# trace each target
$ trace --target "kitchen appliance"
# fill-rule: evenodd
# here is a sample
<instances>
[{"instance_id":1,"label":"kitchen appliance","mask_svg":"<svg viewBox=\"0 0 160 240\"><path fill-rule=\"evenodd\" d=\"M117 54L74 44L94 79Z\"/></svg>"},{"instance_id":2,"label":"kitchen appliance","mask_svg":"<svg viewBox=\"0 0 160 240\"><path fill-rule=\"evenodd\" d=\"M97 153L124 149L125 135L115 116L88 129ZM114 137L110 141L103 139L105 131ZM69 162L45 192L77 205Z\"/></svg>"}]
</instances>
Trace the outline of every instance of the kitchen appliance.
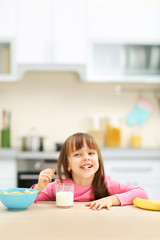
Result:
<instances>
[{"instance_id":1,"label":"kitchen appliance","mask_svg":"<svg viewBox=\"0 0 160 240\"><path fill-rule=\"evenodd\" d=\"M39 173L46 168L57 169L57 159L48 159L40 160L22 159L18 159L17 166L18 167L17 180L18 187L29 188L38 182ZM56 177L56 173L55 171L55 175L52 181L54 181Z\"/></svg>"}]
</instances>

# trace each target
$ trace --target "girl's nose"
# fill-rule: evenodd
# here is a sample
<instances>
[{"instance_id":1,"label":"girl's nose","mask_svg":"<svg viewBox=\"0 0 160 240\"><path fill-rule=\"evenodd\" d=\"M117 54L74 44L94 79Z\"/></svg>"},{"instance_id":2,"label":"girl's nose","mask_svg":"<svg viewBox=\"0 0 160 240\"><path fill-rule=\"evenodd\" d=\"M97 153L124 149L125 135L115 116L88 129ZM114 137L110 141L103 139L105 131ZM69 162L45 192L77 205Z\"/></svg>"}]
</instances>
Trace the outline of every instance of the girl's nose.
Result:
<instances>
[{"instance_id":1,"label":"girl's nose","mask_svg":"<svg viewBox=\"0 0 160 240\"><path fill-rule=\"evenodd\" d=\"M90 156L88 154L84 154L84 155L83 161L86 161L90 159Z\"/></svg>"}]
</instances>

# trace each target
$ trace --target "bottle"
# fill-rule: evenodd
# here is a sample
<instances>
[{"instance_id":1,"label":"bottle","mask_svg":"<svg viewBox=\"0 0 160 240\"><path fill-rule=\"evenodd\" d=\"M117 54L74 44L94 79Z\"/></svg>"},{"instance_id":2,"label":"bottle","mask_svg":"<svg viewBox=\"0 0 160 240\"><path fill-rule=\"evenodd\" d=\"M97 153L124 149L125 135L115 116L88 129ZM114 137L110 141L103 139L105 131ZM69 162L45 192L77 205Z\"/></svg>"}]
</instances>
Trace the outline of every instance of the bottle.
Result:
<instances>
[{"instance_id":1,"label":"bottle","mask_svg":"<svg viewBox=\"0 0 160 240\"><path fill-rule=\"evenodd\" d=\"M4 148L10 148L10 124L11 116L10 112L6 113L8 112L4 110L2 114L2 123L1 138L1 147Z\"/></svg>"},{"instance_id":2,"label":"bottle","mask_svg":"<svg viewBox=\"0 0 160 240\"><path fill-rule=\"evenodd\" d=\"M109 147L120 147L121 143L121 134L120 125L120 121L118 116L110 116L107 123L106 130L106 146Z\"/></svg>"},{"instance_id":3,"label":"bottle","mask_svg":"<svg viewBox=\"0 0 160 240\"><path fill-rule=\"evenodd\" d=\"M133 132L131 136L131 142L130 143L131 147L141 147L142 145L142 140L140 130L140 126L137 125L133 127Z\"/></svg>"},{"instance_id":4,"label":"bottle","mask_svg":"<svg viewBox=\"0 0 160 240\"><path fill-rule=\"evenodd\" d=\"M96 115L95 115L91 116L91 117L93 121L93 128L88 130L88 131L95 139L99 147L104 147L105 143L105 132L101 129L100 128L100 117Z\"/></svg>"}]
</instances>

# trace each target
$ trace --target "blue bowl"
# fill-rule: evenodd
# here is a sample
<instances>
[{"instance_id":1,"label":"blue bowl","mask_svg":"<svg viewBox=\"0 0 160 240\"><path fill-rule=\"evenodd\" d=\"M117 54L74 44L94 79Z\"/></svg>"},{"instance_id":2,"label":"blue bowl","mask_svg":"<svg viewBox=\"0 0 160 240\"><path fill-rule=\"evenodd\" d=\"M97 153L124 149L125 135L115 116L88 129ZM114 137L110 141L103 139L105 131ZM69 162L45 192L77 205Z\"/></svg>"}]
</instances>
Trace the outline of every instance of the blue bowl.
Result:
<instances>
[{"instance_id":1,"label":"blue bowl","mask_svg":"<svg viewBox=\"0 0 160 240\"><path fill-rule=\"evenodd\" d=\"M38 191L34 189L22 188L8 188L6 189L0 189L0 200L4 206L5 206L9 209L16 210L23 210L29 207L35 200L37 196L38 192ZM16 191L22 192L23 194L5 194L1 192L6 191L8 193L10 193ZM27 190L34 193L32 193L24 194L24 191Z\"/></svg>"}]
</instances>

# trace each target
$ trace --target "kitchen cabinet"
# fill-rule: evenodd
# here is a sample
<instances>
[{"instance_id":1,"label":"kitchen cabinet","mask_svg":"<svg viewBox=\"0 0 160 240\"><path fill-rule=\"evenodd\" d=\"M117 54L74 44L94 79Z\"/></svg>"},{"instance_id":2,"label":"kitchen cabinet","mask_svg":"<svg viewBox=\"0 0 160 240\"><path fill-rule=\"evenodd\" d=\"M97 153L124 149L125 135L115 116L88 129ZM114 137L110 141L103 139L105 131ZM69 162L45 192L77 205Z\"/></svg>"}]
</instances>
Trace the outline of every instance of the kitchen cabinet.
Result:
<instances>
[{"instance_id":1,"label":"kitchen cabinet","mask_svg":"<svg viewBox=\"0 0 160 240\"><path fill-rule=\"evenodd\" d=\"M159 16L160 8L160 2L147 1L112 1L97 0L93 1L89 1L88 10L88 44L86 78L87 81L110 82L144 82L159 83L160 81L160 14Z\"/></svg>"},{"instance_id":2,"label":"kitchen cabinet","mask_svg":"<svg viewBox=\"0 0 160 240\"><path fill-rule=\"evenodd\" d=\"M151 42L160 40L160 33L159 29L160 25L160 17L159 13L160 9L160 2L151 0L147 1L136 1L132 0L128 1L120 0L113 0L115 1L110 0L106 1L107 0L88 0L88 33L89 39L99 39L103 40L124 42L128 41L133 42L147 41Z\"/></svg>"},{"instance_id":3,"label":"kitchen cabinet","mask_svg":"<svg viewBox=\"0 0 160 240\"><path fill-rule=\"evenodd\" d=\"M136 159L138 158L130 160L127 159L123 160L117 159L107 160L109 159L104 160L104 166L106 174L110 175L112 179L116 180L120 182L133 185L142 187L146 190L148 194L150 199L157 200L159 200L160 198L159 185L160 187L160 162L156 159L147 160L143 159Z\"/></svg>"},{"instance_id":4,"label":"kitchen cabinet","mask_svg":"<svg viewBox=\"0 0 160 240\"><path fill-rule=\"evenodd\" d=\"M78 0L76 2L72 0L68 1L60 0L56 1L44 0L37 1L37 0L30 1L24 0L23 1L19 0L17 3L17 47L18 45L17 54L17 62L22 64L25 63L61 64L69 64L84 63L85 59L86 30L86 14L85 7L86 5L84 0L82 1Z\"/></svg>"},{"instance_id":5,"label":"kitchen cabinet","mask_svg":"<svg viewBox=\"0 0 160 240\"><path fill-rule=\"evenodd\" d=\"M156 83L160 82L160 40L159 43L151 43L153 44L143 42L143 43L118 43L95 42L91 43L88 49L89 49L87 69L87 81L97 81L120 82L145 82Z\"/></svg>"},{"instance_id":6,"label":"kitchen cabinet","mask_svg":"<svg viewBox=\"0 0 160 240\"><path fill-rule=\"evenodd\" d=\"M4 188L17 187L17 166L16 155L16 151L12 150L8 150L3 149L5 150L0 150L0 188Z\"/></svg>"},{"instance_id":7,"label":"kitchen cabinet","mask_svg":"<svg viewBox=\"0 0 160 240\"><path fill-rule=\"evenodd\" d=\"M34 0L30 1L26 0L20 1L22 0L16 0L16 7L17 11L16 20L17 31L16 35L17 47L17 63L20 64L27 63L31 64L36 63L47 63L50 61L51 53L50 54L51 48L50 50L51 45L50 41L51 33L51 27L50 20L51 16L50 7L50 0L38 0L40 1Z\"/></svg>"},{"instance_id":8,"label":"kitchen cabinet","mask_svg":"<svg viewBox=\"0 0 160 240\"><path fill-rule=\"evenodd\" d=\"M15 17L16 13L16 9L15 0L1 0L0 3L0 21L1 25L0 30L0 82L14 81L16 77L15 75L16 73L15 52L15 45L16 25L16 21Z\"/></svg>"},{"instance_id":9,"label":"kitchen cabinet","mask_svg":"<svg viewBox=\"0 0 160 240\"><path fill-rule=\"evenodd\" d=\"M15 38L16 32L16 17L15 19L16 11L16 0L1 0L0 3L0 21L1 25L0 30L0 39L3 38Z\"/></svg>"},{"instance_id":10,"label":"kitchen cabinet","mask_svg":"<svg viewBox=\"0 0 160 240\"><path fill-rule=\"evenodd\" d=\"M3 23L0 29L0 39L7 38L14 39L15 45L14 50L15 58L13 62L17 64L17 68L13 67L16 73L17 80L21 78L25 71L71 71L78 72L82 80L90 82L143 82L160 83L160 27L160 1L150 1L98 0L75 0L34 0L30 1L26 0L0 0L0 21ZM15 74L11 74L0 77L0 81L13 80Z\"/></svg>"},{"instance_id":11,"label":"kitchen cabinet","mask_svg":"<svg viewBox=\"0 0 160 240\"><path fill-rule=\"evenodd\" d=\"M69 1L63 0L54 0L52 11L53 11L52 18L52 24L53 28L52 32L53 36L52 36L54 43L54 62L60 64L84 64L86 61L86 54L87 32L87 1L83 0L76 0L78 1L70 0Z\"/></svg>"},{"instance_id":12,"label":"kitchen cabinet","mask_svg":"<svg viewBox=\"0 0 160 240\"><path fill-rule=\"evenodd\" d=\"M15 43L13 39L0 39L0 82L3 81L14 81L16 78L16 71L15 54Z\"/></svg>"}]
</instances>

